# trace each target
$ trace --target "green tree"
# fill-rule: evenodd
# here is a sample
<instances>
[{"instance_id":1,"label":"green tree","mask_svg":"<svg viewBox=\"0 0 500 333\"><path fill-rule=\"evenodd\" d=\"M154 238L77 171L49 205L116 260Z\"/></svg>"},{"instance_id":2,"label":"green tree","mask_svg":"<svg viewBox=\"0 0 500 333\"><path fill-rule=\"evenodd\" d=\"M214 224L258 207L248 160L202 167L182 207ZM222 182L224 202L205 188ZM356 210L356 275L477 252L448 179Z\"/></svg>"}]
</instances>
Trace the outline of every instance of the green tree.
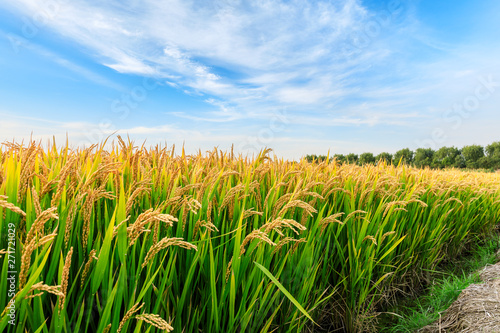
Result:
<instances>
[{"instance_id":1,"label":"green tree","mask_svg":"<svg viewBox=\"0 0 500 333\"><path fill-rule=\"evenodd\" d=\"M490 169L494 168L494 164L493 160L489 157L487 156L483 156L485 157L481 157L477 162L477 167L479 168L486 169Z\"/></svg>"},{"instance_id":2,"label":"green tree","mask_svg":"<svg viewBox=\"0 0 500 333\"><path fill-rule=\"evenodd\" d=\"M491 168L498 169L500 169L500 141L498 141L486 146L486 150L487 156L490 160Z\"/></svg>"},{"instance_id":3,"label":"green tree","mask_svg":"<svg viewBox=\"0 0 500 333\"><path fill-rule=\"evenodd\" d=\"M479 168L479 161L482 157L486 156L484 154L484 149L482 146L478 145L470 145L462 148L462 154L464 157L467 168Z\"/></svg>"},{"instance_id":4,"label":"green tree","mask_svg":"<svg viewBox=\"0 0 500 333\"><path fill-rule=\"evenodd\" d=\"M393 158L394 163L397 165L400 161L405 164L411 164L413 160L413 150L412 152L409 148L405 148L396 152Z\"/></svg>"},{"instance_id":5,"label":"green tree","mask_svg":"<svg viewBox=\"0 0 500 333\"><path fill-rule=\"evenodd\" d=\"M317 156L315 155L306 155L305 158L307 161L308 162L310 163L317 159Z\"/></svg>"},{"instance_id":6,"label":"green tree","mask_svg":"<svg viewBox=\"0 0 500 333\"><path fill-rule=\"evenodd\" d=\"M456 156L454 160L453 166L457 168L464 168L466 167L466 163L465 159L462 154L460 154Z\"/></svg>"},{"instance_id":7,"label":"green tree","mask_svg":"<svg viewBox=\"0 0 500 333\"><path fill-rule=\"evenodd\" d=\"M370 164L374 164L376 160L373 154L374 153L366 152L362 154L361 154L359 158L359 162L361 165Z\"/></svg>"},{"instance_id":8,"label":"green tree","mask_svg":"<svg viewBox=\"0 0 500 333\"><path fill-rule=\"evenodd\" d=\"M454 147L442 147L436 151L434 155L433 162L432 166L436 168L442 168L457 167L461 167L458 165L456 165L457 157L461 154L459 149Z\"/></svg>"},{"instance_id":9,"label":"green tree","mask_svg":"<svg viewBox=\"0 0 500 333\"><path fill-rule=\"evenodd\" d=\"M433 160L434 155L435 151L430 148L418 148L415 153L415 156L413 162L416 167L420 168L427 167L431 167Z\"/></svg>"},{"instance_id":10,"label":"green tree","mask_svg":"<svg viewBox=\"0 0 500 333\"><path fill-rule=\"evenodd\" d=\"M493 143L486 146L486 152L487 156L494 158L500 158L500 141L496 141L498 142L493 142Z\"/></svg>"},{"instance_id":11,"label":"green tree","mask_svg":"<svg viewBox=\"0 0 500 333\"><path fill-rule=\"evenodd\" d=\"M342 154L335 154L333 157L333 159L337 161L339 163L345 163L346 161L346 157Z\"/></svg>"},{"instance_id":12,"label":"green tree","mask_svg":"<svg viewBox=\"0 0 500 333\"><path fill-rule=\"evenodd\" d=\"M388 164L390 164L392 160L392 154L391 154L387 152L383 152L376 156L376 161L383 161Z\"/></svg>"},{"instance_id":13,"label":"green tree","mask_svg":"<svg viewBox=\"0 0 500 333\"><path fill-rule=\"evenodd\" d=\"M358 162L358 158L359 159L357 154L351 153L346 155L346 159L348 163L356 164Z\"/></svg>"},{"instance_id":14,"label":"green tree","mask_svg":"<svg viewBox=\"0 0 500 333\"><path fill-rule=\"evenodd\" d=\"M327 156L325 155L319 155L317 159L318 162L323 162L327 160Z\"/></svg>"},{"instance_id":15,"label":"green tree","mask_svg":"<svg viewBox=\"0 0 500 333\"><path fill-rule=\"evenodd\" d=\"M312 162L316 162L320 163L326 160L327 158L327 156L325 155L316 155L312 154L314 155L306 155L305 159L310 163Z\"/></svg>"}]
</instances>

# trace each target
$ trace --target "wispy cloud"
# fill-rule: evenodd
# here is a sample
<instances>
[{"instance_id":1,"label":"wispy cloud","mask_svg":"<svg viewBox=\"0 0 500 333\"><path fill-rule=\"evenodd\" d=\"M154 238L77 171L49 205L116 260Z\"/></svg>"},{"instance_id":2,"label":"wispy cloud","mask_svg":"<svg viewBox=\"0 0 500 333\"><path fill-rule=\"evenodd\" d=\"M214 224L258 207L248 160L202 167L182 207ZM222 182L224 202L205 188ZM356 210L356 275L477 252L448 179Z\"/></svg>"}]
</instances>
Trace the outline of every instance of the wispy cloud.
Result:
<instances>
[{"instance_id":1,"label":"wispy cloud","mask_svg":"<svg viewBox=\"0 0 500 333\"><path fill-rule=\"evenodd\" d=\"M160 2L150 0L139 3L110 1L103 3L81 1L59 2L46 22L47 26L87 47L89 51L97 55L101 63L121 73L175 77L171 84L235 102L239 99L266 99L272 103L303 104L317 104L337 95L334 91L345 67L335 68L338 64L325 69L325 64L338 56L347 36L353 33L369 15L357 0L346 0L333 3L320 1L315 3L302 2L262 1L251 2L229 1L200 2L175 0ZM43 3L33 0L9 1L4 4L19 10L28 16L47 11ZM345 61L345 66L352 65Z\"/></svg>"},{"instance_id":2,"label":"wispy cloud","mask_svg":"<svg viewBox=\"0 0 500 333\"><path fill-rule=\"evenodd\" d=\"M407 145L441 121L446 110L473 93L479 76L494 75L496 81L500 80L500 66L497 59L499 47L485 44L481 38L455 43L440 40L422 21L416 9L418 4L409 0L379 2L380 8L372 11L360 0L319 1L277 0L242 1L235 0L196 1L192 0L145 1L53 1L49 7L37 0L4 0L0 5L29 18L44 16L43 26L80 45L95 61L120 73L154 77L183 93L191 95L206 103L204 110L162 112L186 126L139 124L121 130L139 137L145 135L161 137L162 132L176 138L184 137L203 143L204 136L211 135L210 143L244 140L260 125L267 126L273 113L285 107L292 116L287 123L288 129L275 134L274 144L283 144L285 139L328 148L330 142L346 143L332 135L322 140L314 134L315 128L336 127L395 129L408 136L399 144ZM61 65L96 83L117 87L113 82L41 47L38 52L52 58ZM59 129L69 128L77 133L83 127L98 131L98 125L89 123L58 124ZM291 130L301 125L311 127L309 140L292 134ZM201 125L190 131L182 130L192 123L210 124L213 130L203 129ZM489 110L483 114L491 114L494 107L492 100L480 106ZM229 123L243 125L237 129L227 127L223 135L218 132ZM103 133L115 131L104 128Z\"/></svg>"}]
</instances>

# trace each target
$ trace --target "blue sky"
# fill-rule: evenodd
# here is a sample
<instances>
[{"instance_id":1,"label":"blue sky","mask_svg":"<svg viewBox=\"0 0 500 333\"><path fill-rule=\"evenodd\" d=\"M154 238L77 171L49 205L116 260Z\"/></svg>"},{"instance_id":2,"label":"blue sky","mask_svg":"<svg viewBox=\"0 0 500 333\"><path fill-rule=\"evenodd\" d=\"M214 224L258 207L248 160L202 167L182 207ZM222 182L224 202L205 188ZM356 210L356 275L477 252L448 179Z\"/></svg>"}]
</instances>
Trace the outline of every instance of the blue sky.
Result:
<instances>
[{"instance_id":1,"label":"blue sky","mask_svg":"<svg viewBox=\"0 0 500 333\"><path fill-rule=\"evenodd\" d=\"M396 151L402 148L483 145L500 140L500 71L498 31L500 3L496 0L472 1L345 0L327 1L228 0L212 1L175 0L159 1L3 0L0 4L0 140L27 140L32 137L43 142L55 135L57 141L64 142L67 134L72 146L88 146L114 133L128 135L138 143L184 145L189 153L218 147L225 150L233 144L238 152L253 154L263 147L272 147L278 156L296 159L307 154Z\"/></svg>"}]
</instances>

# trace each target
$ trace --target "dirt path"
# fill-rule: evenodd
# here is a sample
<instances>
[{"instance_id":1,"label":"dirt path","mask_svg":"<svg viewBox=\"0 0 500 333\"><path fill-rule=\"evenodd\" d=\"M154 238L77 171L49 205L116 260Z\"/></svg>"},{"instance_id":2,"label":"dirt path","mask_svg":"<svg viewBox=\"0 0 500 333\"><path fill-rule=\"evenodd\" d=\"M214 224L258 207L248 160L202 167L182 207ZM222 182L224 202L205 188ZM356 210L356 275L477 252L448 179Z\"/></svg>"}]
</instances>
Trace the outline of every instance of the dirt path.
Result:
<instances>
[{"instance_id":1,"label":"dirt path","mask_svg":"<svg viewBox=\"0 0 500 333\"><path fill-rule=\"evenodd\" d=\"M463 290L459 297L442 316L440 320L431 325L425 327L418 331L422 333L438 332L447 333L480 333L478 332L496 333L500 333L500 261L499 263L485 267L480 273L481 280L485 283L477 284L473 284Z\"/></svg>"}]
</instances>

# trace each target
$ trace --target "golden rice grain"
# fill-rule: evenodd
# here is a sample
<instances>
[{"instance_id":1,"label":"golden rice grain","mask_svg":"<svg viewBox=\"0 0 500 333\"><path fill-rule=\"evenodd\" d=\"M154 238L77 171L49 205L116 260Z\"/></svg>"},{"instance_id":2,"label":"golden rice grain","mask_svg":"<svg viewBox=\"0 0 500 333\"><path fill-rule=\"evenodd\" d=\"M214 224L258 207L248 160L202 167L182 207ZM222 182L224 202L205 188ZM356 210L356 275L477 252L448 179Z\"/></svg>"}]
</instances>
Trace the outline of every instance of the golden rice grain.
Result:
<instances>
[{"instance_id":1,"label":"golden rice grain","mask_svg":"<svg viewBox=\"0 0 500 333\"><path fill-rule=\"evenodd\" d=\"M5 200L8 197L4 196L5 199L1 199L0 200L0 207L2 207L10 210L25 217L26 215L26 213L18 207L13 204L8 202Z\"/></svg>"},{"instance_id":2,"label":"golden rice grain","mask_svg":"<svg viewBox=\"0 0 500 333\"><path fill-rule=\"evenodd\" d=\"M34 186L32 188L32 198L36 216L38 216L40 215L42 211L38 194Z\"/></svg>"},{"instance_id":3,"label":"golden rice grain","mask_svg":"<svg viewBox=\"0 0 500 333\"><path fill-rule=\"evenodd\" d=\"M300 231L303 231L307 229L306 227L296 221L292 219L285 219L277 218L279 219L275 219L271 222L265 224L259 229L262 231L267 234L271 231L275 231L282 236L283 236L282 229L284 227L289 228L293 232L298 235Z\"/></svg>"},{"instance_id":4,"label":"golden rice grain","mask_svg":"<svg viewBox=\"0 0 500 333\"><path fill-rule=\"evenodd\" d=\"M341 212L339 213L333 214L329 216L324 218L319 222L319 226L321 226L321 231L323 232L329 224L333 223L337 223L341 225L342 225L345 223L337 219L346 213L342 212Z\"/></svg>"},{"instance_id":5,"label":"golden rice grain","mask_svg":"<svg viewBox=\"0 0 500 333\"><path fill-rule=\"evenodd\" d=\"M33 236L28 243L25 243L22 251L21 258L21 265L19 275L19 290L22 290L26 282L27 276L28 271L31 264L31 255L36 248L43 245L52 240L57 236L56 232L51 234L43 237L38 241Z\"/></svg>"},{"instance_id":6,"label":"golden rice grain","mask_svg":"<svg viewBox=\"0 0 500 333\"><path fill-rule=\"evenodd\" d=\"M464 205L461 200L458 200L460 199L453 197L451 197L447 199L443 202L443 205L449 202L454 201L458 203L462 206L464 206Z\"/></svg>"},{"instance_id":7,"label":"golden rice grain","mask_svg":"<svg viewBox=\"0 0 500 333\"><path fill-rule=\"evenodd\" d=\"M295 207L304 209L305 213L306 211L309 216L312 216L312 213L317 213L317 211L314 207L307 203L301 200L292 200L281 209L275 217L282 217L286 212L289 208L295 208Z\"/></svg>"},{"instance_id":8,"label":"golden rice grain","mask_svg":"<svg viewBox=\"0 0 500 333\"><path fill-rule=\"evenodd\" d=\"M43 211L36 219L33 223L26 237L26 242L29 243L33 238L36 234L42 230L46 222L47 222L52 219L57 219L59 218L56 212L57 211L57 207L52 207L48 209Z\"/></svg>"},{"instance_id":9,"label":"golden rice grain","mask_svg":"<svg viewBox=\"0 0 500 333\"><path fill-rule=\"evenodd\" d=\"M138 315L135 317L137 320L141 320L146 322L162 330L169 332L173 331L173 327L171 326L164 320L159 316L155 314L146 314L142 313L144 314Z\"/></svg>"},{"instance_id":10,"label":"golden rice grain","mask_svg":"<svg viewBox=\"0 0 500 333\"><path fill-rule=\"evenodd\" d=\"M53 197L51 202L51 206L58 206L59 201L66 185L66 179L70 173L74 163L76 162L77 158L77 156L73 156L73 157L69 159L61 170L59 174L59 179L57 189L55 194Z\"/></svg>"},{"instance_id":11,"label":"golden rice grain","mask_svg":"<svg viewBox=\"0 0 500 333\"><path fill-rule=\"evenodd\" d=\"M383 234L380 242L382 243L385 239L385 238L390 236L396 234L396 231L391 231L387 232Z\"/></svg>"},{"instance_id":12,"label":"golden rice grain","mask_svg":"<svg viewBox=\"0 0 500 333\"><path fill-rule=\"evenodd\" d=\"M240 255L243 255L246 251L246 250L245 246L251 242L253 240L258 238L259 242L264 242L270 245L275 246L276 244L270 239L269 239L268 235L260 230L255 230L246 236L240 247Z\"/></svg>"},{"instance_id":13,"label":"golden rice grain","mask_svg":"<svg viewBox=\"0 0 500 333\"><path fill-rule=\"evenodd\" d=\"M119 229L122 225L127 223L131 216L129 214L126 219L122 221L115 226L114 225L113 234L113 238L117 236L118 232Z\"/></svg>"},{"instance_id":14,"label":"golden rice grain","mask_svg":"<svg viewBox=\"0 0 500 333\"><path fill-rule=\"evenodd\" d=\"M289 193L282 195L273 205L273 209L271 213L271 216L276 217L278 216L278 212L283 206L287 202L294 196L294 193Z\"/></svg>"},{"instance_id":15,"label":"golden rice grain","mask_svg":"<svg viewBox=\"0 0 500 333\"><path fill-rule=\"evenodd\" d=\"M141 186L134 190L134 191L130 197L128 199L126 205L126 214L127 216L130 212L134 203L135 199L141 195L142 193L146 193L150 194L152 189L148 187L142 186Z\"/></svg>"},{"instance_id":16,"label":"golden rice grain","mask_svg":"<svg viewBox=\"0 0 500 333\"><path fill-rule=\"evenodd\" d=\"M104 328L103 333L109 333L110 330L112 325L110 324L109 324Z\"/></svg>"},{"instance_id":17,"label":"golden rice grain","mask_svg":"<svg viewBox=\"0 0 500 333\"><path fill-rule=\"evenodd\" d=\"M259 216L263 216L263 212L261 212L255 211L253 207L249 209L248 209L243 212L243 216L242 219L245 219L251 216L257 215Z\"/></svg>"},{"instance_id":18,"label":"golden rice grain","mask_svg":"<svg viewBox=\"0 0 500 333\"><path fill-rule=\"evenodd\" d=\"M21 290L26 282L26 278L28 274L28 270L31 264L31 254L35 248L35 240L33 239L32 241L27 244L25 244L21 255L21 267L19 271L19 290Z\"/></svg>"},{"instance_id":19,"label":"golden rice grain","mask_svg":"<svg viewBox=\"0 0 500 333\"><path fill-rule=\"evenodd\" d=\"M362 242L363 242L367 240L373 241L371 242L375 245L377 245L377 243L375 237L371 236L372 235L368 235L365 237L364 238Z\"/></svg>"},{"instance_id":20,"label":"golden rice grain","mask_svg":"<svg viewBox=\"0 0 500 333\"><path fill-rule=\"evenodd\" d=\"M64 295L61 291L61 286L57 285L58 286L52 286L44 285L43 281L32 285L32 286L28 292L28 294L36 290L42 291L42 293L35 294L33 295L25 296L25 299L33 298L39 296L43 295L43 291L53 294L60 297L63 297Z\"/></svg>"},{"instance_id":21,"label":"golden rice grain","mask_svg":"<svg viewBox=\"0 0 500 333\"><path fill-rule=\"evenodd\" d=\"M362 210L356 210L348 214L344 220L344 223L346 223L350 218L356 214L367 214L367 212Z\"/></svg>"},{"instance_id":22,"label":"golden rice grain","mask_svg":"<svg viewBox=\"0 0 500 333\"><path fill-rule=\"evenodd\" d=\"M297 239L289 237L285 237L285 238L279 241L273 250L272 254L274 254L280 251L282 247L289 243L304 243L308 241L304 238Z\"/></svg>"},{"instance_id":23,"label":"golden rice grain","mask_svg":"<svg viewBox=\"0 0 500 333\"><path fill-rule=\"evenodd\" d=\"M84 268L81 279L81 288L83 288L85 281L89 271L90 271L90 267L92 263L93 260L98 260L98 258L96 256L96 250L94 249L92 249L89 255L89 258L86 263L84 267Z\"/></svg>"},{"instance_id":24,"label":"golden rice grain","mask_svg":"<svg viewBox=\"0 0 500 333\"><path fill-rule=\"evenodd\" d=\"M145 226L155 221L163 222L169 226L173 226L173 222L178 222L178 219L169 214L161 214L159 210L153 210L152 208L139 215L135 222L127 228L127 233L129 240L129 246L133 245L142 233L151 231L145 228Z\"/></svg>"},{"instance_id":25,"label":"golden rice grain","mask_svg":"<svg viewBox=\"0 0 500 333\"><path fill-rule=\"evenodd\" d=\"M125 315L120 322L118 327L117 332L118 333L122 330L127 321L138 311L146 304L144 303L143 303L139 305L139 302L134 305L127 311Z\"/></svg>"},{"instance_id":26,"label":"golden rice grain","mask_svg":"<svg viewBox=\"0 0 500 333\"><path fill-rule=\"evenodd\" d=\"M238 192L244 190L245 186L244 184L240 184L233 187L226 193L226 194L220 206L219 207L219 213L221 213L224 207L225 207L228 205Z\"/></svg>"},{"instance_id":27,"label":"golden rice grain","mask_svg":"<svg viewBox=\"0 0 500 333\"><path fill-rule=\"evenodd\" d=\"M158 252L171 246L177 246L188 250L193 249L197 252L197 247L190 243L186 242L181 238L171 238L165 237L157 243L151 247L147 254L141 267L144 268L148 263Z\"/></svg>"},{"instance_id":28,"label":"golden rice grain","mask_svg":"<svg viewBox=\"0 0 500 333\"><path fill-rule=\"evenodd\" d=\"M64 307L65 299L67 295L67 291L69 276L71 266L71 262L73 251L73 247L71 247L67 254L63 268L61 280L61 290L62 296L60 296L59 301L59 311L61 311Z\"/></svg>"}]
</instances>

